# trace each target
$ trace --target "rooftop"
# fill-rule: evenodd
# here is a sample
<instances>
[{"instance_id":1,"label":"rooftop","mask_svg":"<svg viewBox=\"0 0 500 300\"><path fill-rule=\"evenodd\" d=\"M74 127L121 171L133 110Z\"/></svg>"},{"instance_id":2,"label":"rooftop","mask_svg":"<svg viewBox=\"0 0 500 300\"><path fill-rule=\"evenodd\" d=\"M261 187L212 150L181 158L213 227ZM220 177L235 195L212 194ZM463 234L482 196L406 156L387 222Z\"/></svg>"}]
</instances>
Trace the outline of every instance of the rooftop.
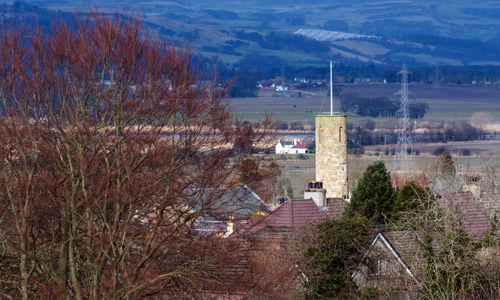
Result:
<instances>
[{"instance_id":1,"label":"rooftop","mask_svg":"<svg viewBox=\"0 0 500 300\"><path fill-rule=\"evenodd\" d=\"M452 220L457 225L463 228L466 233L476 238L482 238L486 233L492 229L488 212L483 203L483 202L477 200L471 192L469 191L463 192L451 193L442 198L439 203L441 208L448 223Z\"/></svg>"},{"instance_id":2,"label":"rooftop","mask_svg":"<svg viewBox=\"0 0 500 300\"><path fill-rule=\"evenodd\" d=\"M323 219L327 219L328 217L325 211L319 209L315 202L311 199L298 200L294 199L288 201L274 210L273 212L266 216L257 216L249 222L238 229L231 237L236 237L249 235L270 227L282 228L284 232L288 232L290 228L297 227L312 223Z\"/></svg>"},{"instance_id":3,"label":"rooftop","mask_svg":"<svg viewBox=\"0 0 500 300\"><path fill-rule=\"evenodd\" d=\"M205 214L205 219L220 220L227 221L231 216L236 220L248 220L257 212L269 213L272 211L271 207L264 202L260 197L249 188L245 186L244 187L208 189L200 193L199 190L191 190L192 194L190 195L192 204L192 209L195 210L202 209ZM205 201L205 199L212 199L209 201Z\"/></svg>"}]
</instances>

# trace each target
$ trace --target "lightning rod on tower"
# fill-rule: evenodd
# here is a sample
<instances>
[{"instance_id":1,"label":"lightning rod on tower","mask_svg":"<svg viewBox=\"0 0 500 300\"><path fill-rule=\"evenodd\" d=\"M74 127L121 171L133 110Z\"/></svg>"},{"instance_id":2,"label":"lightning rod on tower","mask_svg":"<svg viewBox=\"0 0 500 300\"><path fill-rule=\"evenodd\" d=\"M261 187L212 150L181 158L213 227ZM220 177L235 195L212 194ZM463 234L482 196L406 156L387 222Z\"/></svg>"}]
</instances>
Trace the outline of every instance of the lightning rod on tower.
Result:
<instances>
[{"instance_id":1,"label":"lightning rod on tower","mask_svg":"<svg viewBox=\"0 0 500 300\"><path fill-rule=\"evenodd\" d=\"M331 110L331 115L333 115L333 84L332 65L332 61L330 61L330 94Z\"/></svg>"}]
</instances>

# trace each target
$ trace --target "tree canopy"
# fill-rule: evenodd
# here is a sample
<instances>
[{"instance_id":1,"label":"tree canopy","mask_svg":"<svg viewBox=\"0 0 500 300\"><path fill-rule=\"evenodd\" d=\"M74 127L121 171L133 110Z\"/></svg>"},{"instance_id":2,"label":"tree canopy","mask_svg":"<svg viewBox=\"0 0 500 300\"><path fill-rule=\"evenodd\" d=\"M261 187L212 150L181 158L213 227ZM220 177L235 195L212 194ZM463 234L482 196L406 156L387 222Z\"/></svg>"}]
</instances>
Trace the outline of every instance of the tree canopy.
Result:
<instances>
[{"instance_id":1,"label":"tree canopy","mask_svg":"<svg viewBox=\"0 0 500 300\"><path fill-rule=\"evenodd\" d=\"M339 97L342 112L349 112L354 113L360 116L381 117L394 117L399 108L398 104L387 98L383 97L370 98L360 97L358 95L351 93L347 93ZM419 102L409 104L409 111L412 117L417 118L423 118L427 111L429 106L427 103Z\"/></svg>"},{"instance_id":2,"label":"tree canopy","mask_svg":"<svg viewBox=\"0 0 500 300\"><path fill-rule=\"evenodd\" d=\"M203 239L193 239L195 223L221 195L225 189L240 185L240 177L235 175L255 144L268 133L262 128L240 128L234 121L225 98L227 87L195 65L190 49L177 47L144 32L138 19L92 13L75 17L75 28L57 22L48 33L35 26L30 30L12 26L0 28L0 134L2 141L0 148L0 214L10 218L0 218L0 242L2 246L0 265L0 293L16 299L52 298L61 299L141 299L159 294L182 298L197 289L204 280L215 281L208 271L215 248ZM232 153L229 148L245 144ZM197 202L199 209L191 210Z\"/></svg>"},{"instance_id":3,"label":"tree canopy","mask_svg":"<svg viewBox=\"0 0 500 300\"><path fill-rule=\"evenodd\" d=\"M435 201L435 198L431 191L428 187L424 187L420 186L416 181L410 180L399 190L391 212L392 220L397 220L400 214L410 211L415 211L420 209L424 209L429 206L429 201Z\"/></svg>"},{"instance_id":4,"label":"tree canopy","mask_svg":"<svg viewBox=\"0 0 500 300\"><path fill-rule=\"evenodd\" d=\"M353 190L351 199L344 214L348 216L353 216L357 215L364 216L377 223L383 223L386 219L390 217L394 202L396 198L397 192L392 186L390 172L387 170L383 161L377 161L368 167L360 179L355 189Z\"/></svg>"},{"instance_id":5,"label":"tree canopy","mask_svg":"<svg viewBox=\"0 0 500 300\"><path fill-rule=\"evenodd\" d=\"M371 242L370 229L371 222L367 219L363 217L355 217L350 219L337 220L333 219L317 225L318 232L310 247L306 250L305 254L309 269L310 277L306 284L306 299L319 299L350 298L355 290L356 284L351 280L351 275Z\"/></svg>"}]
</instances>

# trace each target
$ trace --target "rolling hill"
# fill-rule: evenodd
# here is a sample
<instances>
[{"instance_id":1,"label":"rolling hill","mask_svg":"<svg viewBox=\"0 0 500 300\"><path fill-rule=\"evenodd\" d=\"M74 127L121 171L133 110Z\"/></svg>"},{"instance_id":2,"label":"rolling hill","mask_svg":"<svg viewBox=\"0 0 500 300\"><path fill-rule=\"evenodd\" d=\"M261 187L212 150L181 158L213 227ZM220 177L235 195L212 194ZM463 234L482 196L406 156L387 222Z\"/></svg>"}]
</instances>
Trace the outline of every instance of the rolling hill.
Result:
<instances>
[{"instance_id":1,"label":"rolling hill","mask_svg":"<svg viewBox=\"0 0 500 300\"><path fill-rule=\"evenodd\" d=\"M125 12L137 12L149 28L173 42L191 43L196 51L208 57L219 54L219 58L226 63L235 65L242 60L257 56L273 62L295 65L323 64L325 60L333 60L345 63L372 62L376 64L441 65L500 65L500 9L496 1L484 1L477 3L460 0L450 3L439 1L367 1L363 0L339 1L314 0L308 1L285 0L267 1L262 0L214 1L190 0L168 1L115 1L95 0L95 5L102 11L115 12L126 7ZM4 3L2 18L26 18L35 15L44 22L55 16L75 11L86 11L90 2L82 0L71 1L67 0L51 1L34 0L23 6L18 3L12 6ZM322 40L299 32L340 33L345 38Z\"/></svg>"}]
</instances>

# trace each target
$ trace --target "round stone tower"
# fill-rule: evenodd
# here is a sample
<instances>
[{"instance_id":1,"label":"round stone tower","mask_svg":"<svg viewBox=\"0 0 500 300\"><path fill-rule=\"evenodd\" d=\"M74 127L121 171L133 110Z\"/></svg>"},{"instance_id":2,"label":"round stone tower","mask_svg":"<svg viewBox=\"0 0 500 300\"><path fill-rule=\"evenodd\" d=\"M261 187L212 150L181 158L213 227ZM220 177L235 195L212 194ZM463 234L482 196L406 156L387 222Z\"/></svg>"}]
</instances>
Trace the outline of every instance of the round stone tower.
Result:
<instances>
[{"instance_id":1,"label":"round stone tower","mask_svg":"<svg viewBox=\"0 0 500 300\"><path fill-rule=\"evenodd\" d=\"M326 198L340 198L348 194L347 187L347 146L346 123L346 114L335 114L333 115L319 115L315 116L316 126L316 181L323 182L323 186L326 191Z\"/></svg>"}]
</instances>

